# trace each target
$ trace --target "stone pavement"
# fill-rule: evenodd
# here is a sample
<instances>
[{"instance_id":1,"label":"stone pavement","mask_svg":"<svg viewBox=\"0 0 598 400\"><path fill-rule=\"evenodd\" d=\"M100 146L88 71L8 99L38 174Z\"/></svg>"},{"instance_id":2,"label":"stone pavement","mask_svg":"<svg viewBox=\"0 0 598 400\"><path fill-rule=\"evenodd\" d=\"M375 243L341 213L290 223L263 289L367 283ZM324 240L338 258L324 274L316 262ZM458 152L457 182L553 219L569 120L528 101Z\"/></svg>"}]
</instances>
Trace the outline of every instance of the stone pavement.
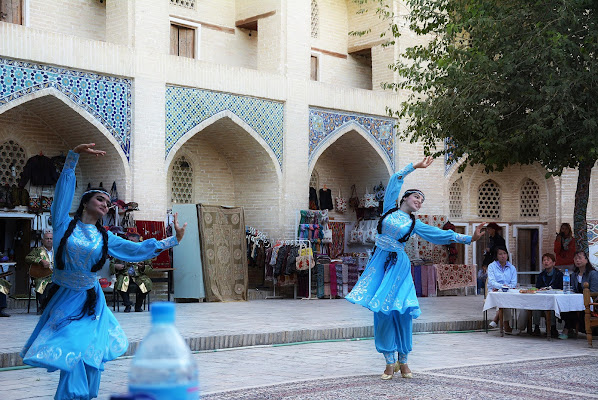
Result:
<instances>
[{"instance_id":1,"label":"stone pavement","mask_svg":"<svg viewBox=\"0 0 598 400\"><path fill-rule=\"evenodd\" d=\"M258 345L373 336L373 314L363 307L354 305L343 299L331 300L290 300L256 300L247 302L215 303L176 303L176 325L193 350L209 350L254 345ZM414 322L414 331L447 331L481 329L483 317L482 310L483 296L421 297L420 304L423 314ZM0 332L9 332L0 343L0 368L22 365L18 353L37 322L38 316L33 313L27 315L26 310L8 310L13 316L0 319ZM137 345L150 329L150 313L122 313L123 307L115 314L131 343L127 355L134 354Z\"/></svg>"},{"instance_id":2,"label":"stone pavement","mask_svg":"<svg viewBox=\"0 0 598 400\"><path fill-rule=\"evenodd\" d=\"M240 303L223 303L177 304L177 325L183 336L200 344L203 338L212 338L212 350L201 350L194 353L200 373L200 391L204 395L239 389L300 381L347 376L371 376L377 380L384 367L384 359L375 351L373 340L367 338L350 340L336 339L333 334L352 333L371 333L372 315L368 310L341 300L266 300ZM409 362L415 374L443 373L455 367L555 357L596 356L598 351L588 348L585 339L549 342L542 338L523 336L509 336L501 338L496 330L487 334L482 332L458 333L419 333L414 336L414 349ZM421 298L422 315L416 322L416 330L423 331L468 329L458 327L481 326L483 300L481 296ZM0 368L0 400L31 399L52 399L60 374L32 368L21 369L17 368ZM14 316L0 320L3 341L1 351L5 354L18 352L35 324L37 316L11 311ZM102 380L100 399L108 399L111 393L125 393L131 357L124 357L107 364ZM150 324L149 313L126 313L115 313L133 344L146 334ZM308 332L295 337L309 338L329 335L333 340L308 343L279 343L295 338L288 332ZM272 344L242 346L243 338L264 333ZM555 398L568 398L573 394L565 387L555 391ZM241 337L235 344L234 337Z\"/></svg>"}]
</instances>

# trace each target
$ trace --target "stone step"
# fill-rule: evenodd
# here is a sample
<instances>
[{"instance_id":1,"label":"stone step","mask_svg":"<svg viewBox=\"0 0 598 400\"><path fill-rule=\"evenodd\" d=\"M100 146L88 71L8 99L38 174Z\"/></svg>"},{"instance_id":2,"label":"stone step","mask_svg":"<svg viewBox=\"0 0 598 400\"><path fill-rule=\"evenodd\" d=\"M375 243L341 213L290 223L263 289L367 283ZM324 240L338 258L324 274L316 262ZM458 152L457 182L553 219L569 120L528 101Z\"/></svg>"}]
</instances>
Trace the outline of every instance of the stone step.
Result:
<instances>
[{"instance_id":1,"label":"stone step","mask_svg":"<svg viewBox=\"0 0 598 400\"><path fill-rule=\"evenodd\" d=\"M186 341L192 351L204 351L253 346L335 340L366 338L373 338L373 325L365 326L318 329L310 329L257 333L242 333L230 335L221 335L186 337ZM415 320L413 326L413 333L434 332L446 332L480 330L484 328L484 320L474 321L423 322ZM14 367L23 365L22 360L16 351L0 354L0 368ZM137 340L129 342L129 347L124 356L133 356L141 341Z\"/></svg>"}]
</instances>

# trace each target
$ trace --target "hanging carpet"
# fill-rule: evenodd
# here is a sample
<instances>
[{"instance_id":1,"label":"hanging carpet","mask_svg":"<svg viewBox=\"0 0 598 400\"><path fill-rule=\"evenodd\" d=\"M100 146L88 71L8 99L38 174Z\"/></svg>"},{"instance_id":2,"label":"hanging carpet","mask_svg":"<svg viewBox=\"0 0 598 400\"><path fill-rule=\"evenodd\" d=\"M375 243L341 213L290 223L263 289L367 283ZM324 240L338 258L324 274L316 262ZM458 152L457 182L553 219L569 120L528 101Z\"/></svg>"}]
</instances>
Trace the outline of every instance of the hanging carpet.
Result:
<instances>
[{"instance_id":1,"label":"hanging carpet","mask_svg":"<svg viewBox=\"0 0 598 400\"><path fill-rule=\"evenodd\" d=\"M247 300L248 269L247 265L244 214L243 207L229 208L199 204L199 228L202 253L203 274L207 301L211 302L222 301L240 301Z\"/></svg>"}]
</instances>

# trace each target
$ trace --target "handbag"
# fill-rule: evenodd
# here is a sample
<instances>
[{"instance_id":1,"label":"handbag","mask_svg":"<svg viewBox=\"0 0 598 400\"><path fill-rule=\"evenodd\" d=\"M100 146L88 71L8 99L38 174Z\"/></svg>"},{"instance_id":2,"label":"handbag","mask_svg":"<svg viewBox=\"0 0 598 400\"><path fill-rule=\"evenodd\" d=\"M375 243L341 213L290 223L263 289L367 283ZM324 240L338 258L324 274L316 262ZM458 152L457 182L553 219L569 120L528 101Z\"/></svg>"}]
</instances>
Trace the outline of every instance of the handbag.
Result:
<instances>
[{"instance_id":1,"label":"handbag","mask_svg":"<svg viewBox=\"0 0 598 400\"><path fill-rule=\"evenodd\" d=\"M342 198L341 191L339 187L339 193L338 197L335 197L335 210L340 213L343 213L347 211L347 203L346 199Z\"/></svg>"},{"instance_id":2,"label":"handbag","mask_svg":"<svg viewBox=\"0 0 598 400\"><path fill-rule=\"evenodd\" d=\"M117 202L115 201L119 200L118 192L117 188L116 183L114 180L110 191L110 199L112 203Z\"/></svg>"},{"instance_id":3,"label":"handbag","mask_svg":"<svg viewBox=\"0 0 598 400\"><path fill-rule=\"evenodd\" d=\"M382 182L380 182L379 185L374 186L373 191L374 191L375 199L379 202L384 200L385 192L385 188Z\"/></svg>"},{"instance_id":4,"label":"handbag","mask_svg":"<svg viewBox=\"0 0 598 400\"><path fill-rule=\"evenodd\" d=\"M322 244L323 243L328 244L332 243L332 231L329 227L328 224L326 224L323 230Z\"/></svg>"},{"instance_id":5,"label":"handbag","mask_svg":"<svg viewBox=\"0 0 598 400\"><path fill-rule=\"evenodd\" d=\"M348 201L349 206L355 209L359 207L359 203L360 203L359 199L357 195L356 186L353 184L351 187L351 196Z\"/></svg>"},{"instance_id":6,"label":"handbag","mask_svg":"<svg viewBox=\"0 0 598 400\"><path fill-rule=\"evenodd\" d=\"M28 208L29 212L37 214L41 212L41 200L39 196L38 195L34 195L29 197L29 201Z\"/></svg>"},{"instance_id":7,"label":"handbag","mask_svg":"<svg viewBox=\"0 0 598 400\"><path fill-rule=\"evenodd\" d=\"M365 241L369 243L374 243L376 242L376 238L378 233L377 228L378 221L376 220L371 220L369 221L368 222L368 228L365 235Z\"/></svg>"},{"instance_id":8,"label":"handbag","mask_svg":"<svg viewBox=\"0 0 598 400\"><path fill-rule=\"evenodd\" d=\"M41 211L46 212L51 210L52 203L53 201L53 197L41 196L40 201L40 203Z\"/></svg>"},{"instance_id":9,"label":"handbag","mask_svg":"<svg viewBox=\"0 0 598 400\"><path fill-rule=\"evenodd\" d=\"M349 243L355 244L363 242L362 241L363 236L363 232L364 231L360 230L360 226L363 222L362 220L358 220L353 230L351 231L349 239Z\"/></svg>"},{"instance_id":10,"label":"handbag","mask_svg":"<svg viewBox=\"0 0 598 400\"><path fill-rule=\"evenodd\" d=\"M379 201L377 201L374 193L369 193L367 189L366 188L366 192L364 196L364 206L365 208L369 208L378 207L379 205Z\"/></svg>"},{"instance_id":11,"label":"handbag","mask_svg":"<svg viewBox=\"0 0 598 400\"><path fill-rule=\"evenodd\" d=\"M299 250L299 255L296 259L296 269L300 271L307 270L313 268L315 264L313 257L313 252L312 248L302 243Z\"/></svg>"}]
</instances>

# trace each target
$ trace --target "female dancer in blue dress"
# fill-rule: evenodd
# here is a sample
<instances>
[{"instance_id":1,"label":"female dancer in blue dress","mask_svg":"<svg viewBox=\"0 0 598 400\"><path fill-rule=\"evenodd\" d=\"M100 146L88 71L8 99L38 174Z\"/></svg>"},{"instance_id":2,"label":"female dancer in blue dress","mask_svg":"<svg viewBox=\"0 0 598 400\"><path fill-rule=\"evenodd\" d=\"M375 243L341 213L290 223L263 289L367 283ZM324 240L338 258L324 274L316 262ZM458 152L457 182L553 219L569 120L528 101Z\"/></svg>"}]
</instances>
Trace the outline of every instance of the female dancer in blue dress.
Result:
<instances>
[{"instance_id":1,"label":"female dancer in blue dress","mask_svg":"<svg viewBox=\"0 0 598 400\"><path fill-rule=\"evenodd\" d=\"M52 279L54 284L47 298L47 305L36 327L21 353L24 364L45 368L50 372L61 370L55 399L89 399L97 397L101 375L105 362L112 360L123 354L128 349L128 340L106 302L95 272L103 267L108 254L119 259L131 262L139 262L156 256L162 251L177 245L184 235L186 224L181 227L175 214L175 236L159 241L152 239L137 243L122 239L103 228L101 221L110 206L110 195L103 189L92 189L84 192L74 218L69 218L69 212L74 197L76 179L74 170L80 154L105 155L104 151L93 149L94 144L81 144L69 152L62 172L56 187L52 208L55 254L55 267Z\"/></svg>"},{"instance_id":2,"label":"female dancer in blue dress","mask_svg":"<svg viewBox=\"0 0 598 400\"><path fill-rule=\"evenodd\" d=\"M400 371L403 378L411 378L412 374L407 364L407 357L412 348L412 320L421 314L411 273L411 264L404 250L405 244L411 234L417 234L424 239L436 244L462 243L469 244L482 236L483 223L477 227L473 236L463 235L450 230L444 230L427 225L415 219L413 213L419 210L425 198L423 193L416 189L406 190L397 207L397 202L404 177L418 168L427 168L433 161L433 157L426 157L420 162L408 165L390 178L384 198L383 209L384 213L379 222L375 250L359 280L346 299L353 303L363 305L374 312L374 326L375 344L377 351L383 354L386 360L386 368L381 378L385 380L392 379L394 372Z\"/></svg>"}]
</instances>

